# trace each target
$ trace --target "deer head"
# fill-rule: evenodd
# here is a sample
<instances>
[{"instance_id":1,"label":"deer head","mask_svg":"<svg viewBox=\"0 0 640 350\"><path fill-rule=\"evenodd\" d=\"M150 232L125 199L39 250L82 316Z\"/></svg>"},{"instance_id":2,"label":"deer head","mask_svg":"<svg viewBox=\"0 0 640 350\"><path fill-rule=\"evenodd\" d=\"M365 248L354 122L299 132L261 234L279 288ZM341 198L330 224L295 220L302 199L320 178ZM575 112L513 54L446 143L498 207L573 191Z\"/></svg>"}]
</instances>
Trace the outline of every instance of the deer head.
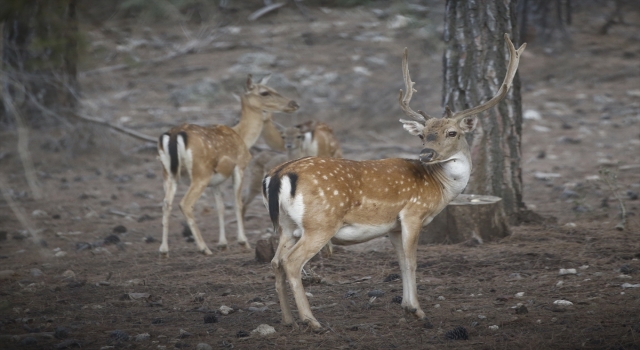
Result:
<instances>
[{"instance_id":1,"label":"deer head","mask_svg":"<svg viewBox=\"0 0 640 350\"><path fill-rule=\"evenodd\" d=\"M478 106L459 112L453 113L447 105L443 118L434 118L421 111L415 112L409 106L412 95L416 90L412 87L415 83L411 81L407 61L408 51L405 47L402 67L406 93L400 90L399 101L401 108L405 114L415 120L407 120L401 119L404 128L411 134L420 137L424 148L420 153L419 160L426 164L445 162L459 152L468 152L468 145L464 135L474 130L477 124L477 114L482 112L494 106L506 96L511 85L517 69L520 57L526 46L524 43L517 51L506 33L505 36L510 52L510 58L505 78L497 94L488 101Z\"/></svg>"},{"instance_id":2,"label":"deer head","mask_svg":"<svg viewBox=\"0 0 640 350\"><path fill-rule=\"evenodd\" d=\"M253 82L252 76L249 73L246 83L246 90L243 98L248 107L264 111L269 113L274 112L283 112L290 113L296 111L300 106L293 100L286 98L273 89L266 85L271 75L269 75L261 79L261 81L257 83Z\"/></svg>"}]
</instances>

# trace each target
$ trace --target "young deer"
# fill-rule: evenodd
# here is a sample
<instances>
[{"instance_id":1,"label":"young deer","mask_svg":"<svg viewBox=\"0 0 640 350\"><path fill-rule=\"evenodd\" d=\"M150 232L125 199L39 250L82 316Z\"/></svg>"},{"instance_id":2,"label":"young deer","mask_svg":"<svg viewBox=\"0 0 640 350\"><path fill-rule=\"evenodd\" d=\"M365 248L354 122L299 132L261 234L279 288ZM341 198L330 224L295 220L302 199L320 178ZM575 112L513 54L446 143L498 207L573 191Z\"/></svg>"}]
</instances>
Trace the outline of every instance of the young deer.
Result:
<instances>
[{"instance_id":1,"label":"young deer","mask_svg":"<svg viewBox=\"0 0 640 350\"><path fill-rule=\"evenodd\" d=\"M249 188L243 199L243 218L249 204L261 192L262 180L265 175L273 168L282 163L304 157L312 156L342 158L342 152L339 143L335 137L331 128L327 125L321 122L313 121L309 121L292 127L284 128L279 134L277 138L273 136L269 139L276 141L271 144L271 148L277 149L281 147L286 150L286 154L274 154L270 152L262 152L254 158L250 167L250 175ZM278 147L276 139L280 139L282 146ZM263 132L264 138L267 127L267 123ZM275 129L275 124L271 123ZM265 136L265 141L269 138Z\"/></svg>"},{"instance_id":2,"label":"young deer","mask_svg":"<svg viewBox=\"0 0 640 350\"><path fill-rule=\"evenodd\" d=\"M235 207L238 229L238 244L250 248L244 232L242 217L241 187L244 170L251 158L248 148L252 146L260 135L264 124L263 112L292 112L298 109L298 104L265 85L268 77L256 85L249 74L246 85L246 92L241 98L241 117L239 123L232 128L224 125L203 126L188 124L176 126L160 136L158 144L159 158L162 164L165 195L163 206L163 224L162 243L158 251L165 255L169 253L168 241L169 219L181 169L185 167L191 181L188 191L180 203L180 207L194 236L199 251L207 255L212 254L203 239L194 219L193 206L208 185L212 185L219 221L219 247L224 249L227 245L224 224L224 205L219 185L228 178L232 176L235 195Z\"/></svg>"},{"instance_id":3,"label":"young deer","mask_svg":"<svg viewBox=\"0 0 640 350\"><path fill-rule=\"evenodd\" d=\"M301 268L328 242L345 245L363 242L388 234L398 256L403 285L402 308L421 319L427 318L418 303L415 279L417 243L421 227L426 224L466 187L471 171L471 157L465 135L475 128L477 121L475 115L494 106L505 97L514 77L525 44L517 51L505 34L510 53L507 74L497 95L483 105L453 114L447 107L445 117L441 119L432 118L422 112L416 113L408 106L414 91L408 68L406 48L403 59L403 71L406 93L400 92L399 102L402 110L416 121L400 120L410 134L419 136L424 146L418 160L394 159L359 161L331 158L306 158L284 164L272 170L263 180L263 196L274 226L280 230L279 244L272 263L276 278L276 286L284 324L292 324L294 320L285 293L286 280L288 280L293 293L301 321L320 331L322 327L313 315L301 281Z\"/></svg>"}]
</instances>

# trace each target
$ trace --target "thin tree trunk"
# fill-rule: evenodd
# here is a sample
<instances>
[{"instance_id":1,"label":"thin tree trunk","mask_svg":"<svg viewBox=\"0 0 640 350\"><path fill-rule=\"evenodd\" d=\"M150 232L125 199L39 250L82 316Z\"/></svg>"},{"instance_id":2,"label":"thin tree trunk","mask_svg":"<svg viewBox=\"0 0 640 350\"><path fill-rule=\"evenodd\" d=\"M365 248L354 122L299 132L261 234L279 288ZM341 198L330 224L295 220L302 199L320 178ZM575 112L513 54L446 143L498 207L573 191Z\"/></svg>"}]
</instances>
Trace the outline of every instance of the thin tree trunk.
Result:
<instances>
[{"instance_id":1,"label":"thin tree trunk","mask_svg":"<svg viewBox=\"0 0 640 350\"><path fill-rule=\"evenodd\" d=\"M447 0L446 6L444 40L447 45L443 60L444 70L443 104L455 111L476 106L495 96L505 75L509 54L503 38L504 33L508 33L517 47L519 38L516 20L516 1L494 0ZM522 196L521 144L522 122L522 113L519 76L516 75L508 96L495 107L479 115L478 127L475 133L468 136L473 160L473 170L470 181L465 192L470 193L501 197L505 213L514 221L521 210L525 209Z\"/></svg>"}]
</instances>

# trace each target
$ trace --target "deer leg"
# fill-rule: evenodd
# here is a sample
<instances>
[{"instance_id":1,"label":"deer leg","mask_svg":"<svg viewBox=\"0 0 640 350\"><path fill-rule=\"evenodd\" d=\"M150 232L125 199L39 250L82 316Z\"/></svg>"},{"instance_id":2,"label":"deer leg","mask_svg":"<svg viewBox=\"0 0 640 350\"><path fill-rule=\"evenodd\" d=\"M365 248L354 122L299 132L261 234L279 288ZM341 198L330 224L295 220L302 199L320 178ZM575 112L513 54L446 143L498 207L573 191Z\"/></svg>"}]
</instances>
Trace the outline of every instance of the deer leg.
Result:
<instances>
[{"instance_id":1,"label":"deer leg","mask_svg":"<svg viewBox=\"0 0 640 350\"><path fill-rule=\"evenodd\" d=\"M168 242L169 220L172 208L172 203L174 199L177 185L176 179L165 171L163 168L164 182L164 187L165 195L163 203L162 236L162 242L159 251L162 255L167 256L169 251Z\"/></svg>"},{"instance_id":2,"label":"deer leg","mask_svg":"<svg viewBox=\"0 0 640 350\"><path fill-rule=\"evenodd\" d=\"M216 209L218 214L219 228L219 233L218 248L222 250L226 249L228 245L226 237L225 229L224 212L225 208L224 206L222 194L219 186L213 186L213 192L215 203Z\"/></svg>"},{"instance_id":3,"label":"deer leg","mask_svg":"<svg viewBox=\"0 0 640 350\"><path fill-rule=\"evenodd\" d=\"M314 331L319 331L323 328L312 313L308 299L305 293L301 278L301 271L303 266L329 241L332 235L325 232L335 233L338 228L331 230L319 230L315 229L306 229L302 236L293 247L290 252L283 257L282 263L295 299L301 321L311 326Z\"/></svg>"},{"instance_id":4,"label":"deer leg","mask_svg":"<svg viewBox=\"0 0 640 350\"><path fill-rule=\"evenodd\" d=\"M244 170L236 166L233 171L233 184L235 195L235 209L237 221L238 234L237 238L240 245L247 249L250 249L250 245L245 235L243 217L243 202L241 196L243 177Z\"/></svg>"},{"instance_id":5,"label":"deer leg","mask_svg":"<svg viewBox=\"0 0 640 350\"><path fill-rule=\"evenodd\" d=\"M421 221L417 219L402 217L401 218L402 229L401 233L396 232L390 234L390 239L396 250L398 257L401 271L403 287L403 299L401 305L405 311L414 314L418 319L424 319L427 317L420 307L417 298L416 275L416 263L417 243L421 225Z\"/></svg>"},{"instance_id":6,"label":"deer leg","mask_svg":"<svg viewBox=\"0 0 640 350\"><path fill-rule=\"evenodd\" d=\"M295 239L293 236L293 232L295 229L295 224L287 216L281 216L280 221L280 229L281 233L279 239L279 243L271 263L276 279L275 287L277 292L282 312L283 325L295 325L290 306L287 300L286 293L286 276L282 260L283 256L287 255L295 243Z\"/></svg>"},{"instance_id":7,"label":"deer leg","mask_svg":"<svg viewBox=\"0 0 640 350\"><path fill-rule=\"evenodd\" d=\"M199 250L206 255L211 255L212 253L207 246L203 239L200 231L195 221L193 213L193 207L207 186L209 178L198 179L192 178L191 180L191 184L185 196L180 203L180 207L187 220L187 223L193 235Z\"/></svg>"}]
</instances>

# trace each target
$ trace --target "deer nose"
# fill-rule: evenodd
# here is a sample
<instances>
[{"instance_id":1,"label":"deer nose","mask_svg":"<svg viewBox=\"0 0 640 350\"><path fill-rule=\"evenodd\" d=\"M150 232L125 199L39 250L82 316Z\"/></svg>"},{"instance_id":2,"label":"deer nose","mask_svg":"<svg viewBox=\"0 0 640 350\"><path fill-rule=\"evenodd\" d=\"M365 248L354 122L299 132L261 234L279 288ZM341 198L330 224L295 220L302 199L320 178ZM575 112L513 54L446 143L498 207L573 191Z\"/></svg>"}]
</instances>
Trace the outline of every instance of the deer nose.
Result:
<instances>
[{"instance_id":1,"label":"deer nose","mask_svg":"<svg viewBox=\"0 0 640 350\"><path fill-rule=\"evenodd\" d=\"M287 149L291 149L293 148L293 144L291 143L285 143L285 148Z\"/></svg>"},{"instance_id":2,"label":"deer nose","mask_svg":"<svg viewBox=\"0 0 640 350\"><path fill-rule=\"evenodd\" d=\"M425 148L420 152L419 159L422 163L423 162L427 163L431 161L437 156L437 152L434 150L429 148Z\"/></svg>"},{"instance_id":3,"label":"deer nose","mask_svg":"<svg viewBox=\"0 0 640 350\"><path fill-rule=\"evenodd\" d=\"M293 109L298 109L299 107L299 106L296 101L293 101L293 100L289 102L288 106Z\"/></svg>"}]
</instances>

